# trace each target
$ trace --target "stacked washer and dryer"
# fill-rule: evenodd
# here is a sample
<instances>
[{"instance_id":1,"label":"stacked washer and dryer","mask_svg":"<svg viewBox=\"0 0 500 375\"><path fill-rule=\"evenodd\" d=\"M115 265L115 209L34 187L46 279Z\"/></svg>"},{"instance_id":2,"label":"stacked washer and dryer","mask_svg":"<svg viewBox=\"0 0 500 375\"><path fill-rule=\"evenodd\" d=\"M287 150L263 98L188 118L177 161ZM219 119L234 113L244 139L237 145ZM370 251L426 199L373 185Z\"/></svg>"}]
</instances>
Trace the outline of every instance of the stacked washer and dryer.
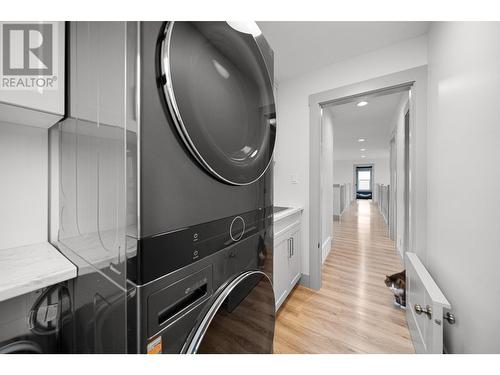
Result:
<instances>
[{"instance_id":1,"label":"stacked washer and dryer","mask_svg":"<svg viewBox=\"0 0 500 375\"><path fill-rule=\"evenodd\" d=\"M53 221L59 232L52 242L79 267L79 276L69 285L74 309L72 329L66 330L64 341L68 352L189 353L272 353L275 319L275 303L272 285L273 263L273 187L272 156L276 134L276 119L273 89L273 53L255 25L225 22L76 22L67 24L67 117L51 133L51 144L58 157L51 170L53 183L58 185L57 203L59 214Z\"/></svg>"}]
</instances>

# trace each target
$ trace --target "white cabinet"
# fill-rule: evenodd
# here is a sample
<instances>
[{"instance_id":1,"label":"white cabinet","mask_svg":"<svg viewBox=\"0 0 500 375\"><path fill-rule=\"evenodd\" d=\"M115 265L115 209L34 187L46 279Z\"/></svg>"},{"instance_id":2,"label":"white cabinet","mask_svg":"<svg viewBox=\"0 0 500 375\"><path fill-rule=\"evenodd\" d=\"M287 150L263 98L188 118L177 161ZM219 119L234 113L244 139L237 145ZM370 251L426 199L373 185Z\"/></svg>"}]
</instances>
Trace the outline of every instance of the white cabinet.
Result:
<instances>
[{"instance_id":1,"label":"white cabinet","mask_svg":"<svg viewBox=\"0 0 500 375\"><path fill-rule=\"evenodd\" d=\"M1 66L0 79L0 122L32 126L43 128L49 128L63 117L65 110L64 106L65 92L65 22L0 22L0 44L9 41L9 54L4 56L2 64L6 63L6 66ZM21 40L27 40L31 43L39 43L39 47L31 51ZM33 69L45 70L45 73L34 73ZM17 72L7 71L7 66L9 71L13 67ZM16 66L9 66L17 61ZM16 39L15 35L22 37ZM17 55L17 59L12 57Z\"/></svg>"},{"instance_id":2,"label":"white cabinet","mask_svg":"<svg viewBox=\"0 0 500 375\"><path fill-rule=\"evenodd\" d=\"M274 229L275 234L274 241L274 270L273 275L276 305L276 309L278 309L300 279L301 275L301 210L295 210L287 215L286 211L277 221L275 218Z\"/></svg>"}]
</instances>

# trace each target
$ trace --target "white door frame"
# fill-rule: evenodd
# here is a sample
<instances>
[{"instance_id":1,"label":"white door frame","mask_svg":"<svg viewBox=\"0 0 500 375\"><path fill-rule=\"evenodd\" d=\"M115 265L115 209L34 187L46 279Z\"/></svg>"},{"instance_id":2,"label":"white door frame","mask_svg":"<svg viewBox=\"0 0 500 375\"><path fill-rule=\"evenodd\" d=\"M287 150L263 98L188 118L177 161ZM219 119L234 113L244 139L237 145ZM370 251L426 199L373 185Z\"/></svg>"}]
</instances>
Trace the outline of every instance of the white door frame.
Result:
<instances>
[{"instance_id":1,"label":"white door frame","mask_svg":"<svg viewBox=\"0 0 500 375\"><path fill-rule=\"evenodd\" d=\"M397 185L396 183L397 179L397 165L396 142L396 133L395 129L391 134L391 138L389 143L390 151L390 189L389 191L390 195L389 202L390 206L389 223L389 228L390 238L394 241L396 241L397 229L397 211L396 207Z\"/></svg>"},{"instance_id":2,"label":"white door frame","mask_svg":"<svg viewBox=\"0 0 500 375\"><path fill-rule=\"evenodd\" d=\"M410 222L409 251L416 252L425 262L426 238L426 207L427 203L426 164L427 93L427 65L419 67L318 93L309 96L310 120L309 126L310 142L309 209L310 236L309 241L309 287L320 290L322 279L321 226L320 162L321 140L321 110L325 105L347 103L369 97L374 97L411 89L410 108L410 205Z\"/></svg>"},{"instance_id":3,"label":"white door frame","mask_svg":"<svg viewBox=\"0 0 500 375\"><path fill-rule=\"evenodd\" d=\"M403 157L404 167L403 171L404 187L404 198L403 202L404 206L404 219L403 238L403 242L401 250L402 252L401 256L404 258L404 253L408 251L409 245L409 213L410 209L409 200L409 194L410 194L408 181L410 181L410 172L409 157L411 160L411 156L409 152L409 141L411 126L411 122L410 99L405 106L403 113L403 130L404 140ZM406 115L409 111L409 122L408 131L407 133L406 120Z\"/></svg>"}]
</instances>

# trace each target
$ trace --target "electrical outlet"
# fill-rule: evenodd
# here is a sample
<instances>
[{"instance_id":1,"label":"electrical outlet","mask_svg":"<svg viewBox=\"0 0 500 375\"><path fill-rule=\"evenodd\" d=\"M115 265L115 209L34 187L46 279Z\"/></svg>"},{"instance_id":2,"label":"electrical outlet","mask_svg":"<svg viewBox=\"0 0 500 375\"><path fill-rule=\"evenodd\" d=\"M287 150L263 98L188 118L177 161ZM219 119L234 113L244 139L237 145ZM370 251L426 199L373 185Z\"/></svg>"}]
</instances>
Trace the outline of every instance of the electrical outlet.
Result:
<instances>
[{"instance_id":1,"label":"electrical outlet","mask_svg":"<svg viewBox=\"0 0 500 375\"><path fill-rule=\"evenodd\" d=\"M298 183L298 179L297 174L291 174L290 177L290 181L292 184L296 184Z\"/></svg>"}]
</instances>

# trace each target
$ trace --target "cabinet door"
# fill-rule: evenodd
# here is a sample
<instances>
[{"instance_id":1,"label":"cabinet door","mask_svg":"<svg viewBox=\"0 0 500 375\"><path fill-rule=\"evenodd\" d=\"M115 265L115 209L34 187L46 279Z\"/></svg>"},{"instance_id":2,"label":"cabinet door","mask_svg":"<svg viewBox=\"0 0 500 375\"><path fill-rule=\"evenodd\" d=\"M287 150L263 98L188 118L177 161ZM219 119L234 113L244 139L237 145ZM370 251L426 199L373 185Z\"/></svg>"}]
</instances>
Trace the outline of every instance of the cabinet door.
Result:
<instances>
[{"instance_id":1,"label":"cabinet door","mask_svg":"<svg viewBox=\"0 0 500 375\"><path fill-rule=\"evenodd\" d=\"M289 270L288 278L288 289L291 290L299 280L301 275L301 253L300 248L301 240L300 229L297 229L290 233L291 248L290 255L288 259L288 272Z\"/></svg>"},{"instance_id":2,"label":"cabinet door","mask_svg":"<svg viewBox=\"0 0 500 375\"><path fill-rule=\"evenodd\" d=\"M289 284L289 257L290 245L289 236L283 236L276 239L274 245L274 258L273 285L275 294L276 308L277 310L287 296Z\"/></svg>"},{"instance_id":3,"label":"cabinet door","mask_svg":"<svg viewBox=\"0 0 500 375\"><path fill-rule=\"evenodd\" d=\"M0 24L3 34L3 40L10 39L15 35L21 36L19 43L14 41L13 48L17 52L24 52L19 56L12 58L22 65L13 68L19 68L21 71L7 73L7 67L11 62L6 54L2 54L3 60L6 64L2 67L3 82L8 82L10 77L16 82L21 81L27 83L28 87L18 86L14 88L3 87L0 91L0 102L14 105L1 108L0 118L3 122L9 120L27 125L31 116L26 115L26 108L45 112L45 114L64 115L65 81L65 26L64 22L1 22ZM44 64L39 73L23 71L24 65L29 71L28 65L34 64ZM29 41L30 47L32 42L39 44L38 48L27 48L23 44L23 40ZM29 87L36 77L39 83L46 82L42 87ZM42 127L37 116L35 121L30 121L29 125L38 127ZM43 127L52 125L54 123L44 123ZM49 78L52 85L47 82ZM14 45L20 47L15 49ZM26 48L25 52L22 47Z\"/></svg>"}]
</instances>

